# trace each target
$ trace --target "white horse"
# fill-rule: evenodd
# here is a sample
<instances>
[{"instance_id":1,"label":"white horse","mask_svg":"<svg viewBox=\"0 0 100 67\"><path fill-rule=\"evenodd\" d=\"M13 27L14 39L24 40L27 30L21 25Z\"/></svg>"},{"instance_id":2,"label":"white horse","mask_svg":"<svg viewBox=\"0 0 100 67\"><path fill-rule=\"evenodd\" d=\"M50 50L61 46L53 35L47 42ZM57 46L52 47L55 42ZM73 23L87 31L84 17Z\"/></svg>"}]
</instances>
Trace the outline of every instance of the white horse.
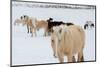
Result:
<instances>
[{"instance_id":1,"label":"white horse","mask_svg":"<svg viewBox=\"0 0 100 67\"><path fill-rule=\"evenodd\" d=\"M36 28L35 24L37 19L33 17L30 17L26 15L24 15L19 18L21 19L16 19L14 24L16 25L16 22L18 24L22 24L27 26L27 33L31 33L32 35L30 36L33 36L33 32L34 33L36 37Z\"/></svg>"},{"instance_id":2,"label":"white horse","mask_svg":"<svg viewBox=\"0 0 100 67\"><path fill-rule=\"evenodd\" d=\"M66 26L67 25L63 25L59 26L53 27L53 31L51 37L51 43L54 54L55 57L59 57L58 58L61 64L62 63L64 62L64 56L67 56L68 58L68 62L75 62L75 57L74 57L77 53L78 55L78 61L84 61L83 52L84 47L85 43L85 35L84 31L80 26L76 25Z\"/></svg>"}]
</instances>

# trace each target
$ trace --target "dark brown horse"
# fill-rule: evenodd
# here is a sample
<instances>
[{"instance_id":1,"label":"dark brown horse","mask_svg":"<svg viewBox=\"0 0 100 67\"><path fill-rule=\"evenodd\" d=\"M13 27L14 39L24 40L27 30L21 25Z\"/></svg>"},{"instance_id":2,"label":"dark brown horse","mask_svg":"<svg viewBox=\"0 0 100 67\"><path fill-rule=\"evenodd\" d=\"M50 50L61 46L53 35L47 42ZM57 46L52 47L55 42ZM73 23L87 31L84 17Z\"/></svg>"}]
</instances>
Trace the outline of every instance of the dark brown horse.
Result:
<instances>
[{"instance_id":1,"label":"dark brown horse","mask_svg":"<svg viewBox=\"0 0 100 67\"><path fill-rule=\"evenodd\" d=\"M47 20L48 24L48 29L50 33L52 30L53 25L54 26L58 26L62 24L65 25L70 26L68 25L73 25L75 24L68 22L70 23L65 23L62 21L53 21L53 18L50 18Z\"/></svg>"}]
</instances>

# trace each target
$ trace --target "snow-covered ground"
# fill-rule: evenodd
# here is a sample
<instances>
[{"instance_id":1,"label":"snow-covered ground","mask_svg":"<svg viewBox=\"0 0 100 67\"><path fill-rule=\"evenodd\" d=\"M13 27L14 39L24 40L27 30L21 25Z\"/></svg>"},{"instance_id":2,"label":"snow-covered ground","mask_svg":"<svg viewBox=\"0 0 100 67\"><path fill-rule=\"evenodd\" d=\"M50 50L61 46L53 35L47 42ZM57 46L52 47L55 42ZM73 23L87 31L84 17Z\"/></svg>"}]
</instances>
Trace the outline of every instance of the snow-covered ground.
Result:
<instances>
[{"instance_id":1,"label":"snow-covered ground","mask_svg":"<svg viewBox=\"0 0 100 67\"><path fill-rule=\"evenodd\" d=\"M59 9L55 8L33 8L18 6L13 6L12 9L12 63L13 65L36 64L53 63L57 63L59 62L58 59L55 58L54 59L52 50L51 45L51 40L50 42L51 37L49 36L44 37L43 35L44 33L43 34L43 29L42 29L38 31L37 32L37 36L35 37L31 37L31 35L27 33L27 29L26 26L18 25L14 26L14 20L18 18L22 15L28 15L32 17L36 17L38 19L42 19L46 20L47 18L52 17L55 19L53 20L61 20L65 22L75 22L73 23L78 24L82 26L83 27L86 21L90 20L94 22L95 24L95 10L93 9L66 9L68 8L64 9L58 8ZM95 60L95 30L94 28L92 29L85 30L86 38L86 42L84 50L84 55L85 61L88 61Z\"/></svg>"}]
</instances>

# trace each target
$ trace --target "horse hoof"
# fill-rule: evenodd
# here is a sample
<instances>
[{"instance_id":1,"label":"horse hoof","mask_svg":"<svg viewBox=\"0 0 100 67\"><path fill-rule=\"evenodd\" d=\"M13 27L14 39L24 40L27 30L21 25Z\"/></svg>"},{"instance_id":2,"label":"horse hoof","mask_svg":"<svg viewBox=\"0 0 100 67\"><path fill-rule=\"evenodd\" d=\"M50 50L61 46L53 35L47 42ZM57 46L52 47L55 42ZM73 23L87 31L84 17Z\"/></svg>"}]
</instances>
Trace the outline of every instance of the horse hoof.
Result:
<instances>
[{"instance_id":1,"label":"horse hoof","mask_svg":"<svg viewBox=\"0 0 100 67\"><path fill-rule=\"evenodd\" d=\"M52 55L56 58L58 57L56 55Z\"/></svg>"}]
</instances>

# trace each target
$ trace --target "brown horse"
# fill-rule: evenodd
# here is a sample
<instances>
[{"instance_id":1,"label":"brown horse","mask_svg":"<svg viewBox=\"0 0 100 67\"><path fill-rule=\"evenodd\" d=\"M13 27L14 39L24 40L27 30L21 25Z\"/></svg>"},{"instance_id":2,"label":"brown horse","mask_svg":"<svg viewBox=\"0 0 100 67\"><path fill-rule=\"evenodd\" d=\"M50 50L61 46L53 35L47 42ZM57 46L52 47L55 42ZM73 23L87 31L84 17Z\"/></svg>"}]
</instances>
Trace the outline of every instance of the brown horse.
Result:
<instances>
[{"instance_id":1,"label":"brown horse","mask_svg":"<svg viewBox=\"0 0 100 67\"><path fill-rule=\"evenodd\" d=\"M37 20L35 24L37 30L40 30L38 29L43 28L45 31L44 35L45 37L48 33L48 23L44 20Z\"/></svg>"}]
</instances>

